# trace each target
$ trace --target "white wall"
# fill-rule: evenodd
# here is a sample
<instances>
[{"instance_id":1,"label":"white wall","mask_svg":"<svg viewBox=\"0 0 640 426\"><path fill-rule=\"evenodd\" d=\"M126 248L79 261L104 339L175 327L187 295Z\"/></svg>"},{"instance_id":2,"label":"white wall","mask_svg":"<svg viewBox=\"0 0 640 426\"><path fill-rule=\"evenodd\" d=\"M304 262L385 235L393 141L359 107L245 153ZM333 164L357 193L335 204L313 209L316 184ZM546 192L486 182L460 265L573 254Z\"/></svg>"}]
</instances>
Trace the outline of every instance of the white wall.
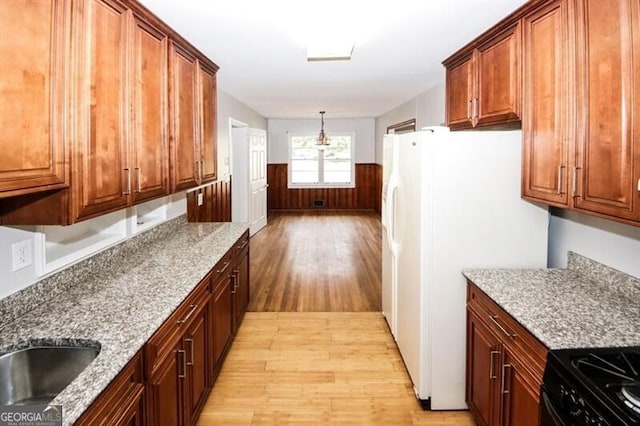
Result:
<instances>
[{"instance_id":1,"label":"white wall","mask_svg":"<svg viewBox=\"0 0 640 426\"><path fill-rule=\"evenodd\" d=\"M550 223L549 240L549 267L566 267L568 251L572 251L636 277L640 278L640 228L594 217L589 216L576 212L558 209L553 209Z\"/></svg>"},{"instance_id":2,"label":"white wall","mask_svg":"<svg viewBox=\"0 0 640 426\"><path fill-rule=\"evenodd\" d=\"M218 126L218 176L221 178L230 175L230 138L229 134L230 130L229 119L232 118L249 125L249 127L266 130L267 128L267 120L256 112L224 91L218 89L217 94L217 110L218 114L217 118Z\"/></svg>"},{"instance_id":3,"label":"white wall","mask_svg":"<svg viewBox=\"0 0 640 426\"><path fill-rule=\"evenodd\" d=\"M376 142L375 151L375 161L380 164L382 163L382 140L388 126L416 118L416 128L421 129L422 127L431 126L443 125L445 120L445 94L444 75L443 73L442 83L422 93L376 118L375 123L375 138Z\"/></svg>"},{"instance_id":4,"label":"white wall","mask_svg":"<svg viewBox=\"0 0 640 426\"><path fill-rule=\"evenodd\" d=\"M317 119L268 119L268 163L288 163L288 134L298 135L303 134L317 135L320 130L321 121L319 115ZM371 118L345 119L325 119L325 131L329 136L333 133L347 132L355 134L355 163L375 163L375 120Z\"/></svg>"}]
</instances>

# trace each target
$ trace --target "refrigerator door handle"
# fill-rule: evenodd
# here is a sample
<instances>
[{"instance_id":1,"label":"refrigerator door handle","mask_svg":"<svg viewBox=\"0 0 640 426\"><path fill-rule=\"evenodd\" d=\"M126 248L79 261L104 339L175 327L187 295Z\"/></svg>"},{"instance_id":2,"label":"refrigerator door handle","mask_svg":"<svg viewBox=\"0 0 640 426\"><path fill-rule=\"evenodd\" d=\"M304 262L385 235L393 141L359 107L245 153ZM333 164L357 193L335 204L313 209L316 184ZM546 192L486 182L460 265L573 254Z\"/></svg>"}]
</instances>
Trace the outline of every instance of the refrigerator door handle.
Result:
<instances>
[{"instance_id":1,"label":"refrigerator door handle","mask_svg":"<svg viewBox=\"0 0 640 426\"><path fill-rule=\"evenodd\" d=\"M386 229L390 247L393 254L397 256L396 228L396 205L395 194L398 187L396 179L390 179L388 186L387 199L386 205L387 209L387 213L386 218L387 222Z\"/></svg>"}]
</instances>

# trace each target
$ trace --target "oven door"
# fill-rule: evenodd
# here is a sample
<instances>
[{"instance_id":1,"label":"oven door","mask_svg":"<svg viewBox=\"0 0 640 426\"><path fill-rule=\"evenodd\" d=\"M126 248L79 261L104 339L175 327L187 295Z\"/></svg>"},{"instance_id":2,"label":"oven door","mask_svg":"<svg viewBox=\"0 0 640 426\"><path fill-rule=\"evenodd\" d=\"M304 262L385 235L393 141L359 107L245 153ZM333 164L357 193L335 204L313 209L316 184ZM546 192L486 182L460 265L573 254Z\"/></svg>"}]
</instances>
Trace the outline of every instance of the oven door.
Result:
<instances>
[{"instance_id":1,"label":"oven door","mask_svg":"<svg viewBox=\"0 0 640 426\"><path fill-rule=\"evenodd\" d=\"M565 426L566 424L561 418L558 410L551 399L543 386L540 401L540 426Z\"/></svg>"}]
</instances>

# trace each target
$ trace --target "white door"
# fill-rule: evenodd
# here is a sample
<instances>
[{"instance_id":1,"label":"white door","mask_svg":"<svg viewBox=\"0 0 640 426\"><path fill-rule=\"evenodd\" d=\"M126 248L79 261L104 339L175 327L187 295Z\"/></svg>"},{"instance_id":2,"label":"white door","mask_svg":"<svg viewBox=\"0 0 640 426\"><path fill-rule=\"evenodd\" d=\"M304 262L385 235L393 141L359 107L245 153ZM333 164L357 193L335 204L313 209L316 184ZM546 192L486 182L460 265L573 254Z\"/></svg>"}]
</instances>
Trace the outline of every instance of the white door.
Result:
<instances>
[{"instance_id":1,"label":"white door","mask_svg":"<svg viewBox=\"0 0 640 426\"><path fill-rule=\"evenodd\" d=\"M250 235L254 234L266 226L267 219L267 142L266 131L261 129L249 129L249 164L250 207Z\"/></svg>"}]
</instances>

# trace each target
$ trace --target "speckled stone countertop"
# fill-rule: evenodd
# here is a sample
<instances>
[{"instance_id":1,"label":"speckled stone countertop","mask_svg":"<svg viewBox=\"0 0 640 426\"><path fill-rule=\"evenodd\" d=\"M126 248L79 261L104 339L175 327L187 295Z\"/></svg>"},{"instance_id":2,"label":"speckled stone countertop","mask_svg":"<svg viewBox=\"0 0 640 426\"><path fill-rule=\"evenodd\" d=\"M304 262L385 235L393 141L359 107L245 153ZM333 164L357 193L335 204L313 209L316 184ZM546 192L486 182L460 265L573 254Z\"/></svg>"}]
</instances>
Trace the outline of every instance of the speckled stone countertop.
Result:
<instances>
[{"instance_id":1,"label":"speckled stone countertop","mask_svg":"<svg viewBox=\"0 0 640 426\"><path fill-rule=\"evenodd\" d=\"M50 403L63 405L63 424L73 424L203 278L248 227L243 223L188 223L181 217L158 227L40 282L16 295L3 300L1 304L0 355L18 348L45 343L53 343L77 345L99 345L101 349L97 358L68 386Z\"/></svg>"},{"instance_id":2,"label":"speckled stone countertop","mask_svg":"<svg viewBox=\"0 0 640 426\"><path fill-rule=\"evenodd\" d=\"M569 252L567 269L466 269L462 273L550 349L625 346L640 346L640 280L586 258L575 253Z\"/></svg>"}]
</instances>

